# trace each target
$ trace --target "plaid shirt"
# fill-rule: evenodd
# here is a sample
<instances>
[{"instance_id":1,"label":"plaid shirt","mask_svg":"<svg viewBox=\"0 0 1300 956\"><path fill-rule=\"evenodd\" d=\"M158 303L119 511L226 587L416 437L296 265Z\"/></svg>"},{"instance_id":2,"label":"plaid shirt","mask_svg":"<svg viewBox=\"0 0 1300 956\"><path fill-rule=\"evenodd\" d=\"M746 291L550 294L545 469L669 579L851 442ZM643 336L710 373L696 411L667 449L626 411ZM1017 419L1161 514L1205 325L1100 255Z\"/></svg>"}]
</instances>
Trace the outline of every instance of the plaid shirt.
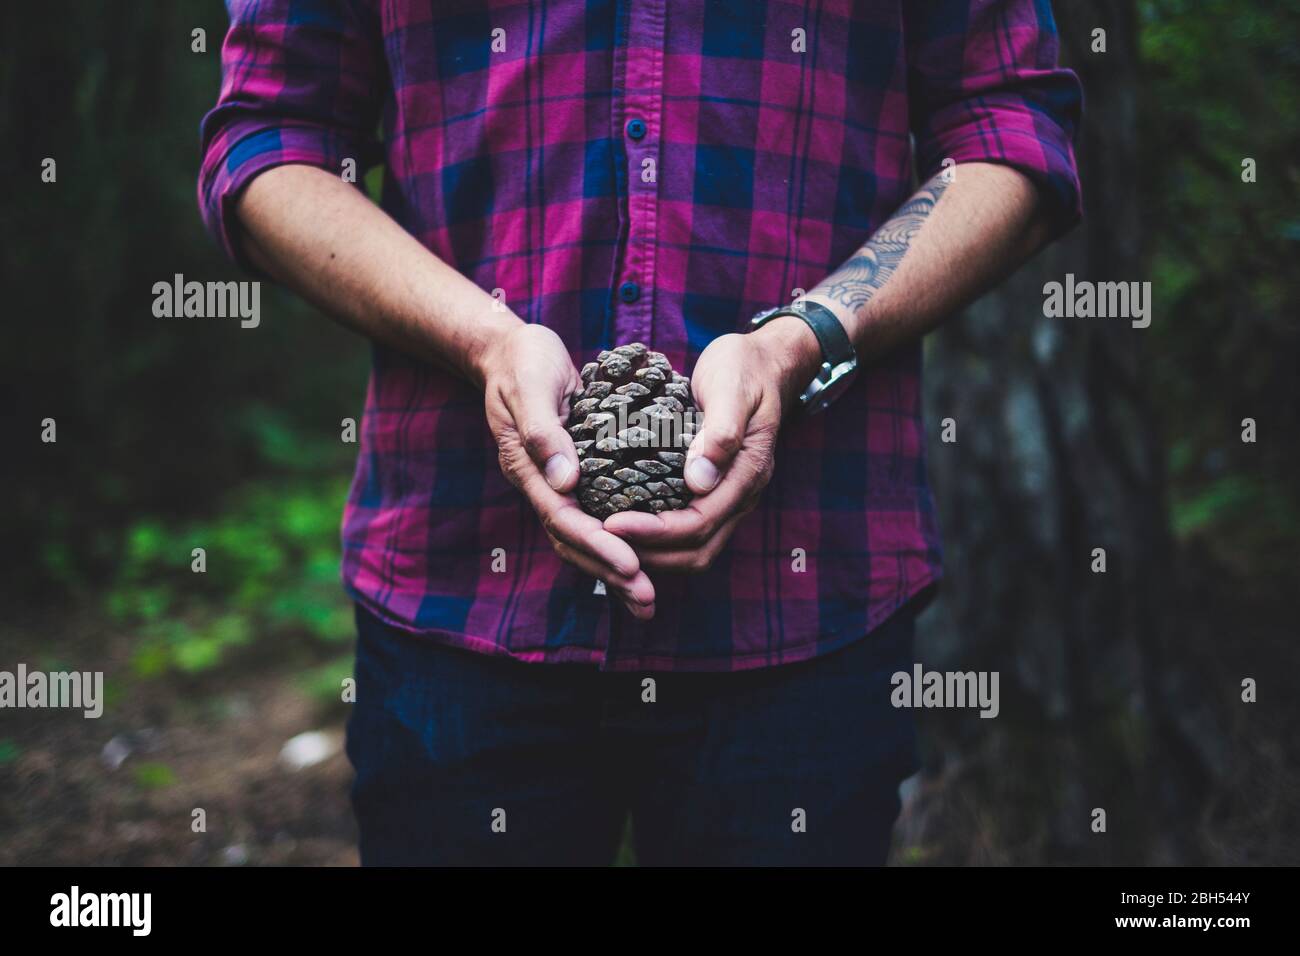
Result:
<instances>
[{"instance_id":1,"label":"plaid shirt","mask_svg":"<svg viewBox=\"0 0 1300 956\"><path fill-rule=\"evenodd\" d=\"M1074 74L1056 67L1057 39L1048 0L830 0L807 2L615 0L438 4L405 0L228 0L232 24L224 44L221 100L204 121L200 201L206 222L239 260L233 201L250 179L276 164L304 163L334 171L384 163L382 207L425 246L487 290L500 290L514 313L558 332L579 366L610 345L644 341L687 373L713 337L745 329L752 314L812 287L843 263L943 160L1007 163L1035 180L1060 230L1079 216L1079 193L1071 144L1082 98ZM872 364L826 413L787 424L778 444L773 480L711 570L695 576L657 576L657 617L642 624L556 556L529 504L500 474L480 395L461 381L394 351L376 346L356 472L343 522L343 582L355 598L390 624L460 647L537 662L592 662L609 669L734 670L798 662L863 637L940 574L940 548L925 470L920 345L915 342Z\"/></svg>"}]
</instances>

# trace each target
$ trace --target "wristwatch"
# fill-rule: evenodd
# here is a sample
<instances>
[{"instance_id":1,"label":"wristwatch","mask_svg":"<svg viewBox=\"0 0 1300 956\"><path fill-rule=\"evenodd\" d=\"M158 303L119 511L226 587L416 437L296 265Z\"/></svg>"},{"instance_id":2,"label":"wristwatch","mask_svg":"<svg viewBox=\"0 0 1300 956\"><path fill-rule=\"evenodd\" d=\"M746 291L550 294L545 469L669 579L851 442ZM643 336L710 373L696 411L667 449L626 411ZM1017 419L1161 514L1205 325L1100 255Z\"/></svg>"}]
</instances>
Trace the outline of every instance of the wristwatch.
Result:
<instances>
[{"instance_id":1,"label":"wristwatch","mask_svg":"<svg viewBox=\"0 0 1300 956\"><path fill-rule=\"evenodd\" d=\"M812 329L820 345L823 361L821 368L800 396L801 407L807 414L815 414L823 410L844 392L857 374L857 356L851 341L840 322L831 310L815 302L800 299L795 305L783 306L760 312L753 317L751 324L754 330L779 316L793 316L801 319Z\"/></svg>"}]
</instances>

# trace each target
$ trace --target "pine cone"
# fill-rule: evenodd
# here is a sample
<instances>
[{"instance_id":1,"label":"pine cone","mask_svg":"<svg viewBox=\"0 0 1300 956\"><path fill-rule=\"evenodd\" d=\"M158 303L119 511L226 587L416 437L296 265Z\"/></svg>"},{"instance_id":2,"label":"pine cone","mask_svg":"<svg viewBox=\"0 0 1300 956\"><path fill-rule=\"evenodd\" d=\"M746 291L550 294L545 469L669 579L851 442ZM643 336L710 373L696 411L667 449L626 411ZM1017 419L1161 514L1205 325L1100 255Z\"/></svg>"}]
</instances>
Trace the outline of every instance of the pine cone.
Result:
<instances>
[{"instance_id":1,"label":"pine cone","mask_svg":"<svg viewBox=\"0 0 1300 956\"><path fill-rule=\"evenodd\" d=\"M600 519L628 509L654 513L683 508L691 497L683 477L685 454L699 421L688 378L674 372L665 355L633 342L601 353L581 370L583 389L573 395L569 432L574 439L580 462L580 478L576 495L584 511Z\"/></svg>"}]
</instances>

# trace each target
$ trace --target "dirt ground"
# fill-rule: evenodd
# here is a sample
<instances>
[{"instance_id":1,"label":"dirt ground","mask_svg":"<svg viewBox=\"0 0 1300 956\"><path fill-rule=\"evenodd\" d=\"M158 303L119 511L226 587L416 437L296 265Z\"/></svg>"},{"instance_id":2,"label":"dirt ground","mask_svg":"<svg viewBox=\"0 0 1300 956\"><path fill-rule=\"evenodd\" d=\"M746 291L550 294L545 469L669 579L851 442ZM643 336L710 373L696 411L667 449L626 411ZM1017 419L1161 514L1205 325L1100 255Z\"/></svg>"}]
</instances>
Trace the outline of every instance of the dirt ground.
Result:
<instances>
[{"instance_id":1,"label":"dirt ground","mask_svg":"<svg viewBox=\"0 0 1300 956\"><path fill-rule=\"evenodd\" d=\"M103 633L93 616L83 615L75 633L66 621L32 620L0 630L0 669L12 670L16 661L51 669L105 670L110 704L100 719L86 719L79 711L6 710L0 718L0 745L6 748L0 768L0 865L356 865L355 829L348 800L351 769L342 751L345 704L327 712L297 685L303 662L279 659L259 669L196 682L185 678L140 679L130 674L125 636ZM325 758L299 770L282 758L283 745L300 733L320 731L316 750ZM101 649L97 658L81 649Z\"/></svg>"}]
</instances>

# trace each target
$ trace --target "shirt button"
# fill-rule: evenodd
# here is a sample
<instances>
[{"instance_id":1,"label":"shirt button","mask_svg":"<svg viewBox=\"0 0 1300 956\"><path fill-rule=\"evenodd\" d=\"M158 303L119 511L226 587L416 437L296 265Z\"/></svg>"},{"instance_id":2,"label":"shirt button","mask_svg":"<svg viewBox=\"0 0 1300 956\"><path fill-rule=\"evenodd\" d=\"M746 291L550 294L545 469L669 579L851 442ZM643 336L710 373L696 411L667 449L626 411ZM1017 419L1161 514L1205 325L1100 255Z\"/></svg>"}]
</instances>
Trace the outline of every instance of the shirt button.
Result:
<instances>
[{"instance_id":1,"label":"shirt button","mask_svg":"<svg viewBox=\"0 0 1300 956\"><path fill-rule=\"evenodd\" d=\"M627 134L631 139L639 141L646 135L647 129L646 123L640 119L631 119L626 125L626 130Z\"/></svg>"},{"instance_id":2,"label":"shirt button","mask_svg":"<svg viewBox=\"0 0 1300 956\"><path fill-rule=\"evenodd\" d=\"M639 297L640 293L640 289L637 283L628 281L622 284L619 289L619 295L622 301L626 303L634 303Z\"/></svg>"}]
</instances>

